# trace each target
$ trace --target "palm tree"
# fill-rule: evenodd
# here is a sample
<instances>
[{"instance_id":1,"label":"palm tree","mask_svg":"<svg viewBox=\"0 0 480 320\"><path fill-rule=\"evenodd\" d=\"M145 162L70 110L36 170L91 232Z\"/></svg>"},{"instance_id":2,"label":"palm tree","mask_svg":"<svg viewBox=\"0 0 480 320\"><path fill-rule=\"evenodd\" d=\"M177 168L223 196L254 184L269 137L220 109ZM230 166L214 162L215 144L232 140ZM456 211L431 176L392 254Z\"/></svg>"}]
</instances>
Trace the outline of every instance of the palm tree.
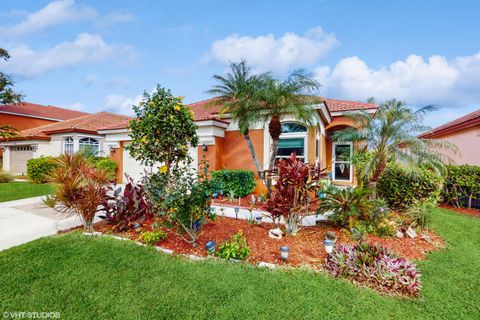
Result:
<instances>
[{"instance_id":1,"label":"palm tree","mask_svg":"<svg viewBox=\"0 0 480 320\"><path fill-rule=\"evenodd\" d=\"M280 118L282 114L292 114L296 120L304 123L307 125L312 125L314 117L315 111L311 108L311 104L317 102L319 98L311 95L320 88L320 84L314 79L313 74L305 72L304 70L298 70L293 72L284 80L279 80L268 74L261 75L263 86L260 95L262 110L261 116L268 124L269 133L272 140L271 151L271 155L269 163L269 170L273 170L278 151L279 138L282 133L282 128ZM267 180L267 186L270 191L270 184Z\"/></svg>"},{"instance_id":2,"label":"palm tree","mask_svg":"<svg viewBox=\"0 0 480 320\"><path fill-rule=\"evenodd\" d=\"M360 142L364 145L359 151L359 156L362 160L362 168L358 175L361 180L366 182L375 193L376 183L390 161L397 163L408 169L413 170L424 164L428 164L441 168L445 157L438 153L439 149L446 148L452 148L451 144L439 140L421 139L417 135L430 129L422 124L425 116L435 108L431 106L426 106L414 111L407 107L404 102L393 99L381 104L374 115L361 111L350 112L345 115L353 120L353 126L336 132L331 137L336 141L347 141Z\"/></svg>"},{"instance_id":3,"label":"palm tree","mask_svg":"<svg viewBox=\"0 0 480 320\"><path fill-rule=\"evenodd\" d=\"M9 125L0 125L0 137L1 139L5 139L15 137L18 135L17 132L18 130L15 128Z\"/></svg>"},{"instance_id":4,"label":"palm tree","mask_svg":"<svg viewBox=\"0 0 480 320\"><path fill-rule=\"evenodd\" d=\"M225 75L214 75L213 78L218 82L207 92L216 98L208 105L214 105L221 104L221 113L228 113L232 116L232 120L238 123L239 128L245 139L257 171L261 171L261 167L256 155L253 143L250 138L249 133L251 126L259 120L260 114L258 95L262 86L263 75L254 75L243 59L240 63L230 63L230 72Z\"/></svg>"}]
</instances>

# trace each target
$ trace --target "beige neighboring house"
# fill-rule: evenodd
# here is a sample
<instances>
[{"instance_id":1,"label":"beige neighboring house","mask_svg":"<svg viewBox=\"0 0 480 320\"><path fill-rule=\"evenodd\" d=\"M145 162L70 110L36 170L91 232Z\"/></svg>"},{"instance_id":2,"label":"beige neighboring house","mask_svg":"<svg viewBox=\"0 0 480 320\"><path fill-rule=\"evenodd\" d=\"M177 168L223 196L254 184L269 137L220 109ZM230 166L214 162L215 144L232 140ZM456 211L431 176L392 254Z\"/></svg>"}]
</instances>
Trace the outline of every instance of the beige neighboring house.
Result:
<instances>
[{"instance_id":1,"label":"beige neighboring house","mask_svg":"<svg viewBox=\"0 0 480 320\"><path fill-rule=\"evenodd\" d=\"M445 140L455 145L459 149L456 153L452 151L443 151L443 153L451 158L456 164L461 165L466 164L480 166L480 109L449 122L421 135L422 138Z\"/></svg>"}]
</instances>

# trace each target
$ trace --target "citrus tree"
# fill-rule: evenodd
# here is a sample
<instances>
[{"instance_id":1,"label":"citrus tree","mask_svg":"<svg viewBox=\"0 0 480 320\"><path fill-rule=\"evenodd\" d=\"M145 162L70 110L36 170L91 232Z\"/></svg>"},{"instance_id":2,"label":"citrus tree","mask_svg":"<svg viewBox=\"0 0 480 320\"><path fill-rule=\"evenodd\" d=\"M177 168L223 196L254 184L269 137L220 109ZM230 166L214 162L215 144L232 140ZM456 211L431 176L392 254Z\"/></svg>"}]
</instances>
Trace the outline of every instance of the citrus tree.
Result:
<instances>
[{"instance_id":1,"label":"citrus tree","mask_svg":"<svg viewBox=\"0 0 480 320\"><path fill-rule=\"evenodd\" d=\"M132 107L136 115L136 119L131 120L129 126L131 133L132 143L125 148L130 152L131 156L143 164L151 167L156 166L159 171L170 177L173 171L178 170L180 165L183 163L187 165L191 164L192 160L188 152L190 147L196 147L198 143L198 138L196 132L197 127L194 122L192 113L182 102L183 96L176 97L169 90L157 85L156 89L153 93L149 94L145 92L143 99L139 104Z\"/></svg>"}]
</instances>

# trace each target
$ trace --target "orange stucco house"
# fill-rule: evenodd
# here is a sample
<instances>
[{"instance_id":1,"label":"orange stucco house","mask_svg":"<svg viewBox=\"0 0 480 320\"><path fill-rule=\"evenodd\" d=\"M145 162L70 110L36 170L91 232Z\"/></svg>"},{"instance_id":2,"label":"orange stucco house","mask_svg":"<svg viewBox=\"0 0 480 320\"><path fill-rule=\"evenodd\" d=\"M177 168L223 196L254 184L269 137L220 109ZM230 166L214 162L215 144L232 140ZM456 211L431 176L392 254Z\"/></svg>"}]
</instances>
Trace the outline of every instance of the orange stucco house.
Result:
<instances>
[{"instance_id":1,"label":"orange stucco house","mask_svg":"<svg viewBox=\"0 0 480 320\"><path fill-rule=\"evenodd\" d=\"M5 105L0 105L0 126L8 125L20 131L34 128L79 117L87 114L87 113L49 105L48 106L25 102L22 103ZM2 156L2 150L0 147L0 159Z\"/></svg>"},{"instance_id":2,"label":"orange stucco house","mask_svg":"<svg viewBox=\"0 0 480 320\"><path fill-rule=\"evenodd\" d=\"M286 114L281 117L282 125L278 154L279 158L289 156L294 150L298 157L309 163L318 163L323 167L328 168L334 183L340 185L351 185L356 184L354 170L351 160L355 146L350 142L335 143L331 139L331 134L336 131L352 125L351 120L344 116L346 112L357 110L373 113L377 110L376 104L332 99L322 99L316 104L311 106L316 112L315 122L314 126L308 128L298 122L291 115ZM246 142L237 125L227 114L219 114L220 106L211 105L211 99L188 105L194 115L194 120L198 126L199 146L191 149L190 154L197 165L205 156L209 163L211 170L230 169L245 169L252 170L258 176ZM123 182L125 172L136 179L147 169L143 167L133 159L123 147L129 143L130 138L128 134L128 121L102 128L99 133L105 135L105 141L111 146L110 155L118 164L118 180ZM268 169L271 142L266 123L258 122L250 129L250 135L259 161L264 170ZM263 180L257 179L257 191L264 191Z\"/></svg>"},{"instance_id":3,"label":"orange stucco house","mask_svg":"<svg viewBox=\"0 0 480 320\"><path fill-rule=\"evenodd\" d=\"M459 149L455 152L448 150L442 150L441 152L451 158L455 164L462 165L464 164L480 166L480 109L473 112L433 129L430 131L421 135L422 138L437 139L447 141L453 144Z\"/></svg>"}]
</instances>

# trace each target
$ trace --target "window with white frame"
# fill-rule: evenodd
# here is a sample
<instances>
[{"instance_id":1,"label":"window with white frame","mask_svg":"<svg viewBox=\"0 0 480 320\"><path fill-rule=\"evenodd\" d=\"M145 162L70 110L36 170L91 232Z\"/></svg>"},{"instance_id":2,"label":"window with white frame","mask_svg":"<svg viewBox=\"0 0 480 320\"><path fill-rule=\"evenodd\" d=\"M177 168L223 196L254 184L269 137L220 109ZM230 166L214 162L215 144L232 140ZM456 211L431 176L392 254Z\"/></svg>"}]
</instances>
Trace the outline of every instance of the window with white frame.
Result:
<instances>
[{"instance_id":1,"label":"window with white frame","mask_svg":"<svg viewBox=\"0 0 480 320\"><path fill-rule=\"evenodd\" d=\"M332 166L333 180L340 181L352 181L352 177L353 171L352 164L353 144L350 142L340 142L336 143L333 143L332 158Z\"/></svg>"},{"instance_id":2,"label":"window with white frame","mask_svg":"<svg viewBox=\"0 0 480 320\"><path fill-rule=\"evenodd\" d=\"M91 138L87 137L89 138L83 138L79 140L79 151L82 152L91 153L96 156L98 156L99 152L99 143L97 139Z\"/></svg>"},{"instance_id":3,"label":"window with white frame","mask_svg":"<svg viewBox=\"0 0 480 320\"><path fill-rule=\"evenodd\" d=\"M74 142L72 137L69 137L64 140L64 153L68 155L72 155L74 152Z\"/></svg>"},{"instance_id":4,"label":"window with white frame","mask_svg":"<svg viewBox=\"0 0 480 320\"><path fill-rule=\"evenodd\" d=\"M282 124L282 133L279 139L277 159L288 158L294 151L300 160L305 161L307 152L306 150L307 140L307 127L303 125L293 122L287 122Z\"/></svg>"}]
</instances>

